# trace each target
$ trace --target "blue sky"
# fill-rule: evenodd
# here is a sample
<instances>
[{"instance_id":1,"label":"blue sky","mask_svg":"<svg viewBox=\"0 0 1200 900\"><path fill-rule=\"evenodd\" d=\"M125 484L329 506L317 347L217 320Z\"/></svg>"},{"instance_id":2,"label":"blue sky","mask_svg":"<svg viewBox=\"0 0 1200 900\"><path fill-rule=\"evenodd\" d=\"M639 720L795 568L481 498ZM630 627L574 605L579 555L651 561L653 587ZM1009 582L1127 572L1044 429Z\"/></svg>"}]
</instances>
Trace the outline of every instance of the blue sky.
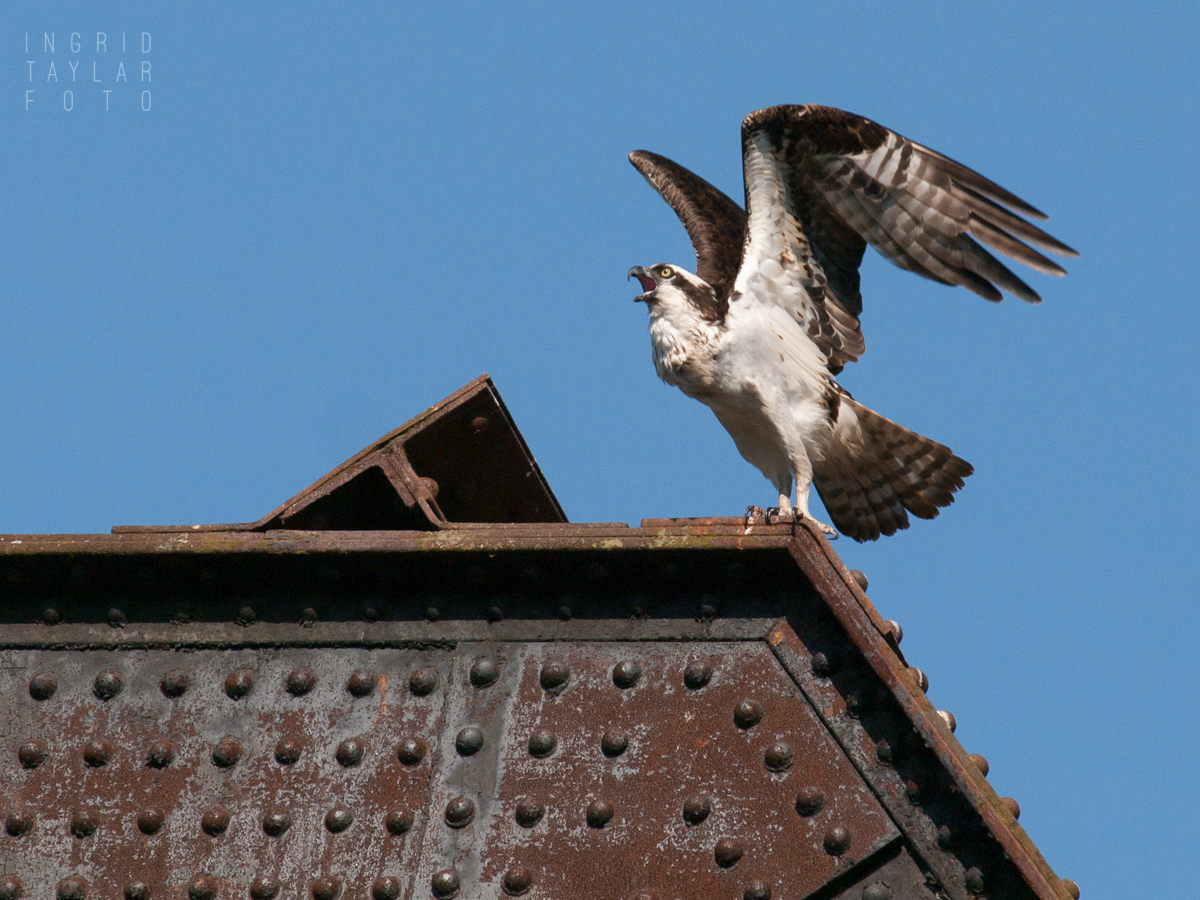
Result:
<instances>
[{"instance_id":1,"label":"blue sky","mask_svg":"<svg viewBox=\"0 0 1200 900\"><path fill-rule=\"evenodd\" d=\"M1197 545L1196 209L1200 14L1191 4L743 4L475 4L186 4L9 0L0 34L0 177L6 214L0 217L0 532L106 531L112 524L252 521L372 440L482 372L490 371L571 520L635 522L645 516L733 514L773 496L707 410L657 381L629 266L667 260L692 268L693 252L676 218L625 160L635 147L667 154L740 199L739 120L752 109L783 102L820 102L867 115L988 175L1050 214L1049 231L1082 251L1065 280L1028 275L1044 305L994 304L893 269L871 254L864 266L866 356L841 379L862 403L952 447L978 470L943 517L872 545L836 544L847 563L868 573L875 605L904 625L908 658L930 674L932 700L957 714L962 743L991 760L993 786L1021 801L1023 823L1057 872L1082 884L1084 898L1182 895L1200 851L1197 820L1196 590L1190 560Z\"/></svg>"}]
</instances>

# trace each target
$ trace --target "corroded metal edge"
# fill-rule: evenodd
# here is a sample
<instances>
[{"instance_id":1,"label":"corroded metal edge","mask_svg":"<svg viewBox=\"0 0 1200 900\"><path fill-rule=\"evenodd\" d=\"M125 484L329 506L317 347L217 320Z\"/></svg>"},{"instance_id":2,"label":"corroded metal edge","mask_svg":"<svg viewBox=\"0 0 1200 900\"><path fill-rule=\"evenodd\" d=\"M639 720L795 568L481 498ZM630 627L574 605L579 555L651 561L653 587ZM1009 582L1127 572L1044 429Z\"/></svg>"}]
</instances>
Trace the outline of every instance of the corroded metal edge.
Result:
<instances>
[{"instance_id":1,"label":"corroded metal edge","mask_svg":"<svg viewBox=\"0 0 1200 900\"><path fill-rule=\"evenodd\" d=\"M671 619L507 620L491 623L481 620L375 622L319 622L312 625L257 623L244 626L233 623L132 624L116 629L103 624L61 624L51 628L37 624L0 626L0 649L144 649L155 648L190 649L201 648L242 649L285 647L452 648L460 642L661 641L733 641L766 640L777 620L740 618L706 621Z\"/></svg>"},{"instance_id":2,"label":"corroded metal edge","mask_svg":"<svg viewBox=\"0 0 1200 900\"><path fill-rule=\"evenodd\" d=\"M956 787L981 815L987 829L1041 900L1072 900L1066 883L1058 877L969 756L931 702L914 682L903 659L883 636L886 631L876 610L822 534L806 523L802 525L810 540L797 539L789 546L792 554L844 627L848 636L890 691L927 747L931 748ZM769 639L773 647L784 648L796 639L790 630L775 629ZM884 803L894 815L905 786L897 781ZM880 773L868 776L868 783L879 785ZM780 660L788 666L785 649ZM862 755L851 752L852 760Z\"/></svg>"}]
</instances>

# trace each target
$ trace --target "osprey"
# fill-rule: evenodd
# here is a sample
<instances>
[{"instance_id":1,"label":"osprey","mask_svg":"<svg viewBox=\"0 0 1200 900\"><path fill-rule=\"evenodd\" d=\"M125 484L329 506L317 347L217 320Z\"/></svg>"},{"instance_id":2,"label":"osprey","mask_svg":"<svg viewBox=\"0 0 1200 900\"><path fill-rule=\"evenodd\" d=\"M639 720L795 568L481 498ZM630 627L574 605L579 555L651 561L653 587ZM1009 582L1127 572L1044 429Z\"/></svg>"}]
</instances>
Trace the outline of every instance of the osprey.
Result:
<instances>
[{"instance_id":1,"label":"osprey","mask_svg":"<svg viewBox=\"0 0 1200 900\"><path fill-rule=\"evenodd\" d=\"M809 517L809 488L814 484L836 527L859 542L909 527L908 514L934 519L974 469L941 444L906 429L856 402L833 378L863 353L859 267L868 243L895 265L948 285L961 285L991 301L1001 301L1001 289L1033 304L1042 299L980 243L1042 273L1065 276L1064 270L1033 247L1067 257L1078 254L1028 221L1046 215L973 170L865 118L821 105L785 105L754 111L741 124L746 211L705 180L667 158L643 150L630 153L630 161L673 209L691 237L697 259L696 274L669 263L630 269L645 291L634 299L648 304L654 363L660 378L711 408L740 451L777 488L779 513ZM834 527L817 522L822 532L836 537Z\"/></svg>"}]
</instances>

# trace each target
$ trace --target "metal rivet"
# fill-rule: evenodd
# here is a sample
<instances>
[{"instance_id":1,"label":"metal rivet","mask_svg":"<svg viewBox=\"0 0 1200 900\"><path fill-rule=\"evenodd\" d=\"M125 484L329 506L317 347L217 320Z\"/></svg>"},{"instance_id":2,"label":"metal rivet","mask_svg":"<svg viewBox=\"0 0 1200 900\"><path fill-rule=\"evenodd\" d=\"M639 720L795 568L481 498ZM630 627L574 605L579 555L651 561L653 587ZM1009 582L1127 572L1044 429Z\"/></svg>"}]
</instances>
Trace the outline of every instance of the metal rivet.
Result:
<instances>
[{"instance_id":1,"label":"metal rivet","mask_svg":"<svg viewBox=\"0 0 1200 900\"><path fill-rule=\"evenodd\" d=\"M353 814L348 808L338 806L332 809L327 812L324 819L325 826L330 833L340 833L348 829L353 822Z\"/></svg>"},{"instance_id":2,"label":"metal rivet","mask_svg":"<svg viewBox=\"0 0 1200 900\"><path fill-rule=\"evenodd\" d=\"M108 611L106 618L110 627L115 628L122 628L129 623L125 614L121 609L113 608Z\"/></svg>"},{"instance_id":3,"label":"metal rivet","mask_svg":"<svg viewBox=\"0 0 1200 900\"><path fill-rule=\"evenodd\" d=\"M879 762L885 764L891 764L894 760L894 751L889 741L884 739L879 741L876 747L876 757Z\"/></svg>"},{"instance_id":4,"label":"metal rivet","mask_svg":"<svg viewBox=\"0 0 1200 900\"><path fill-rule=\"evenodd\" d=\"M536 825L544 816L544 810L542 806L533 801L526 798L522 798L517 801L515 812L515 820L520 827L530 828Z\"/></svg>"},{"instance_id":5,"label":"metal rivet","mask_svg":"<svg viewBox=\"0 0 1200 900\"><path fill-rule=\"evenodd\" d=\"M983 875L980 869L976 867L971 867L965 872L964 879L965 886L970 893L978 895L983 893L985 888Z\"/></svg>"},{"instance_id":6,"label":"metal rivet","mask_svg":"<svg viewBox=\"0 0 1200 900\"><path fill-rule=\"evenodd\" d=\"M939 846L943 849L947 849L952 845L954 836L950 827L946 825L942 825L937 829L936 836L936 840Z\"/></svg>"},{"instance_id":7,"label":"metal rivet","mask_svg":"<svg viewBox=\"0 0 1200 900\"><path fill-rule=\"evenodd\" d=\"M862 896L862 900L891 900L893 893L892 888L881 882L874 882L863 889Z\"/></svg>"},{"instance_id":8,"label":"metal rivet","mask_svg":"<svg viewBox=\"0 0 1200 900\"><path fill-rule=\"evenodd\" d=\"M306 667L300 667L289 672L285 679L285 688L290 695L297 696L302 696L310 692L315 685L316 681L315 675L312 670Z\"/></svg>"},{"instance_id":9,"label":"metal rivet","mask_svg":"<svg viewBox=\"0 0 1200 900\"><path fill-rule=\"evenodd\" d=\"M93 686L93 694L102 701L108 701L120 693L124 686L124 679L120 672L113 670L106 670L101 672L96 676Z\"/></svg>"},{"instance_id":10,"label":"metal rivet","mask_svg":"<svg viewBox=\"0 0 1200 900\"><path fill-rule=\"evenodd\" d=\"M22 767L28 769L34 769L43 763L48 756L49 752L47 744L43 741L38 739L31 739L21 744L17 753L19 761Z\"/></svg>"},{"instance_id":11,"label":"metal rivet","mask_svg":"<svg viewBox=\"0 0 1200 900\"><path fill-rule=\"evenodd\" d=\"M734 721L739 729L748 729L759 723L763 716L763 706L755 700L744 700L735 707L734 714Z\"/></svg>"},{"instance_id":12,"label":"metal rivet","mask_svg":"<svg viewBox=\"0 0 1200 900\"><path fill-rule=\"evenodd\" d=\"M335 758L342 767L351 767L357 765L362 759L365 753L365 747L362 741L352 738L341 742L335 752ZM277 760L279 755L277 750L276 756Z\"/></svg>"},{"instance_id":13,"label":"metal rivet","mask_svg":"<svg viewBox=\"0 0 1200 900\"><path fill-rule=\"evenodd\" d=\"M807 787L798 793L795 803L795 807L799 816L810 817L816 814L825 806L825 796L822 790L816 787Z\"/></svg>"},{"instance_id":14,"label":"metal rivet","mask_svg":"<svg viewBox=\"0 0 1200 900\"><path fill-rule=\"evenodd\" d=\"M331 876L326 876L317 879L313 882L311 890L314 900L335 900L341 889L341 883L339 879Z\"/></svg>"},{"instance_id":15,"label":"metal rivet","mask_svg":"<svg viewBox=\"0 0 1200 900\"><path fill-rule=\"evenodd\" d=\"M984 777L987 777L990 770L989 764L986 758L978 754L971 754L969 758L971 761Z\"/></svg>"},{"instance_id":16,"label":"metal rivet","mask_svg":"<svg viewBox=\"0 0 1200 900\"><path fill-rule=\"evenodd\" d=\"M419 764L424 758L428 749L426 745L422 740L409 738L401 742L397 749L397 756L400 762L406 765L411 766Z\"/></svg>"},{"instance_id":17,"label":"metal rivet","mask_svg":"<svg viewBox=\"0 0 1200 900\"><path fill-rule=\"evenodd\" d=\"M697 690L704 687L710 682L712 675L712 669L708 664L698 661L693 661L688 664L684 672L684 683L686 687L692 690Z\"/></svg>"},{"instance_id":18,"label":"metal rivet","mask_svg":"<svg viewBox=\"0 0 1200 900\"><path fill-rule=\"evenodd\" d=\"M374 900L396 900L400 896L401 886L399 879L389 876L383 876L378 878L372 883L371 890L371 895Z\"/></svg>"},{"instance_id":19,"label":"metal rivet","mask_svg":"<svg viewBox=\"0 0 1200 900\"><path fill-rule=\"evenodd\" d=\"M97 768L106 765L111 759L113 755L113 746L107 741L102 739L92 741L85 745L83 752L84 762L90 767Z\"/></svg>"},{"instance_id":20,"label":"metal rivet","mask_svg":"<svg viewBox=\"0 0 1200 900\"><path fill-rule=\"evenodd\" d=\"M255 609L249 606L243 606L238 611L234 619L235 623L242 627L246 627L256 622L257 616Z\"/></svg>"},{"instance_id":21,"label":"metal rivet","mask_svg":"<svg viewBox=\"0 0 1200 900\"><path fill-rule=\"evenodd\" d=\"M370 606L366 606L363 611L363 618L369 622L377 622L380 618L380 613L378 609Z\"/></svg>"},{"instance_id":22,"label":"metal rivet","mask_svg":"<svg viewBox=\"0 0 1200 900\"><path fill-rule=\"evenodd\" d=\"M201 828L208 836L217 837L224 833L230 824L231 814L227 808L218 806L205 810L201 819Z\"/></svg>"},{"instance_id":23,"label":"metal rivet","mask_svg":"<svg viewBox=\"0 0 1200 900\"><path fill-rule=\"evenodd\" d=\"M143 811L138 815L137 824L139 831L146 835L152 835L157 833L162 827L165 821L165 815L160 811L156 809L148 809Z\"/></svg>"},{"instance_id":24,"label":"metal rivet","mask_svg":"<svg viewBox=\"0 0 1200 900\"><path fill-rule=\"evenodd\" d=\"M700 605L697 618L704 622L710 622L717 617L718 613L717 607L711 603L705 603Z\"/></svg>"},{"instance_id":25,"label":"metal rivet","mask_svg":"<svg viewBox=\"0 0 1200 900\"><path fill-rule=\"evenodd\" d=\"M920 784L914 779L910 779L905 786L905 796L912 802L918 802L921 797L921 791Z\"/></svg>"},{"instance_id":26,"label":"metal rivet","mask_svg":"<svg viewBox=\"0 0 1200 900\"><path fill-rule=\"evenodd\" d=\"M30 814L19 812L13 812L8 815L5 822L5 827L6 831L10 836L19 837L29 832L33 829L35 822L34 817Z\"/></svg>"},{"instance_id":27,"label":"metal rivet","mask_svg":"<svg viewBox=\"0 0 1200 900\"><path fill-rule=\"evenodd\" d=\"M61 616L55 608L49 607L42 612L41 619L44 624L48 626L53 626L58 624L61 620Z\"/></svg>"},{"instance_id":28,"label":"metal rivet","mask_svg":"<svg viewBox=\"0 0 1200 900\"><path fill-rule=\"evenodd\" d=\"M613 805L608 800L598 799L589 804L586 813L586 820L589 827L596 829L604 828L612 820L614 813Z\"/></svg>"},{"instance_id":29,"label":"metal rivet","mask_svg":"<svg viewBox=\"0 0 1200 900\"><path fill-rule=\"evenodd\" d=\"M919 689L924 693L928 693L929 683L928 677L924 671L915 667L910 667L906 670L916 683Z\"/></svg>"},{"instance_id":30,"label":"metal rivet","mask_svg":"<svg viewBox=\"0 0 1200 900\"><path fill-rule=\"evenodd\" d=\"M17 900L23 894L23 882L15 876L7 875L0 878L0 900Z\"/></svg>"},{"instance_id":31,"label":"metal rivet","mask_svg":"<svg viewBox=\"0 0 1200 900\"><path fill-rule=\"evenodd\" d=\"M440 900L446 900L453 897L458 893L460 886L460 879L455 869L445 869L434 874L431 879L432 894Z\"/></svg>"},{"instance_id":32,"label":"metal rivet","mask_svg":"<svg viewBox=\"0 0 1200 900\"><path fill-rule=\"evenodd\" d=\"M540 673L540 685L546 692L561 692L568 683L570 676L570 670L566 664L557 660L548 660L542 667Z\"/></svg>"},{"instance_id":33,"label":"metal rivet","mask_svg":"<svg viewBox=\"0 0 1200 900\"><path fill-rule=\"evenodd\" d=\"M499 674L497 666L491 659L482 658L475 661L470 670L470 680L472 685L477 688L485 688L496 682Z\"/></svg>"},{"instance_id":34,"label":"metal rivet","mask_svg":"<svg viewBox=\"0 0 1200 900\"><path fill-rule=\"evenodd\" d=\"M270 812L270 814L263 816L263 833L270 838L277 838L285 833L292 825L292 817L285 812ZM329 824L329 816L325 816L325 823Z\"/></svg>"},{"instance_id":35,"label":"metal rivet","mask_svg":"<svg viewBox=\"0 0 1200 900\"><path fill-rule=\"evenodd\" d=\"M57 689L58 684L57 679L53 674L46 672L38 672L31 677L28 687L29 695L36 701L43 701L51 698Z\"/></svg>"},{"instance_id":36,"label":"metal rivet","mask_svg":"<svg viewBox=\"0 0 1200 900\"><path fill-rule=\"evenodd\" d=\"M903 630L900 624L894 620L888 620L884 623L887 631L896 645L901 644L903 636Z\"/></svg>"},{"instance_id":37,"label":"metal rivet","mask_svg":"<svg viewBox=\"0 0 1200 900\"><path fill-rule=\"evenodd\" d=\"M242 669L229 674L224 683L224 691L232 700L238 700L249 694L253 688L254 682L253 673L248 670Z\"/></svg>"},{"instance_id":38,"label":"metal rivet","mask_svg":"<svg viewBox=\"0 0 1200 900\"><path fill-rule=\"evenodd\" d=\"M950 712L946 710L938 710L938 715L952 734L956 731L957 724L954 715Z\"/></svg>"},{"instance_id":39,"label":"metal rivet","mask_svg":"<svg viewBox=\"0 0 1200 900\"><path fill-rule=\"evenodd\" d=\"M850 570L849 574L858 585L863 592L866 592L868 588L868 580L866 575L860 570Z\"/></svg>"},{"instance_id":40,"label":"metal rivet","mask_svg":"<svg viewBox=\"0 0 1200 900\"><path fill-rule=\"evenodd\" d=\"M459 796L450 800L445 808L444 815L445 822L449 827L457 829L465 827L473 821L475 814L475 806L472 801L464 797Z\"/></svg>"},{"instance_id":41,"label":"metal rivet","mask_svg":"<svg viewBox=\"0 0 1200 900\"><path fill-rule=\"evenodd\" d=\"M553 732L546 729L536 729L531 733L528 743L529 753L536 758L544 758L552 755L557 746L557 739Z\"/></svg>"},{"instance_id":42,"label":"metal rivet","mask_svg":"<svg viewBox=\"0 0 1200 900\"><path fill-rule=\"evenodd\" d=\"M95 833L98 827L98 823L94 815L87 811L78 811L72 815L69 825L70 830L73 836L77 838L82 839L89 837Z\"/></svg>"},{"instance_id":43,"label":"metal rivet","mask_svg":"<svg viewBox=\"0 0 1200 900\"><path fill-rule=\"evenodd\" d=\"M568 605L563 604L559 606L558 614L561 621L570 621L573 616L572 608Z\"/></svg>"},{"instance_id":44,"label":"metal rivet","mask_svg":"<svg viewBox=\"0 0 1200 900\"><path fill-rule=\"evenodd\" d=\"M702 796L691 796L685 800L682 813L685 822L691 826L698 825L708 817L711 811L711 804L709 798Z\"/></svg>"},{"instance_id":45,"label":"metal rivet","mask_svg":"<svg viewBox=\"0 0 1200 900\"><path fill-rule=\"evenodd\" d=\"M415 822L415 815L410 811L392 811L386 814L384 821L385 828L392 836L400 836L411 830Z\"/></svg>"},{"instance_id":46,"label":"metal rivet","mask_svg":"<svg viewBox=\"0 0 1200 900\"><path fill-rule=\"evenodd\" d=\"M627 733L616 731L606 731L602 737L601 742L601 748L603 755L609 758L614 758L621 755L627 750L630 738Z\"/></svg>"},{"instance_id":47,"label":"metal rivet","mask_svg":"<svg viewBox=\"0 0 1200 900\"><path fill-rule=\"evenodd\" d=\"M301 610L300 617L300 624L305 627L311 627L318 619L318 614L315 608L311 607L306 607Z\"/></svg>"},{"instance_id":48,"label":"metal rivet","mask_svg":"<svg viewBox=\"0 0 1200 900\"><path fill-rule=\"evenodd\" d=\"M856 693L848 693L845 697L845 701L846 711L849 716L856 719L860 717L866 707L864 700Z\"/></svg>"},{"instance_id":49,"label":"metal rivet","mask_svg":"<svg viewBox=\"0 0 1200 900\"><path fill-rule=\"evenodd\" d=\"M428 606L425 611L425 618L430 622L436 622L441 620L442 615L439 609L434 606Z\"/></svg>"},{"instance_id":50,"label":"metal rivet","mask_svg":"<svg viewBox=\"0 0 1200 900\"><path fill-rule=\"evenodd\" d=\"M240 759L243 752L242 744L236 739L232 737L225 737L214 747L211 756L214 765L221 768L229 768L235 765Z\"/></svg>"},{"instance_id":51,"label":"metal rivet","mask_svg":"<svg viewBox=\"0 0 1200 900\"><path fill-rule=\"evenodd\" d=\"M262 823L262 829L265 834L271 837L280 837L291 827L292 821L291 816L284 812L273 812L264 817Z\"/></svg>"},{"instance_id":52,"label":"metal rivet","mask_svg":"<svg viewBox=\"0 0 1200 900\"><path fill-rule=\"evenodd\" d=\"M438 683L438 676L436 670L423 668L415 671L411 674L409 681L409 689L413 695L421 697L426 696L433 692Z\"/></svg>"},{"instance_id":53,"label":"metal rivet","mask_svg":"<svg viewBox=\"0 0 1200 900\"><path fill-rule=\"evenodd\" d=\"M730 868L736 865L744 854L744 848L731 837L724 837L718 840L714 848L714 857L717 865L723 868Z\"/></svg>"},{"instance_id":54,"label":"metal rivet","mask_svg":"<svg viewBox=\"0 0 1200 900\"><path fill-rule=\"evenodd\" d=\"M151 746L147 754L146 765L151 768L160 769L165 768L171 764L175 757L175 752L174 745L168 741L157 742Z\"/></svg>"},{"instance_id":55,"label":"metal rivet","mask_svg":"<svg viewBox=\"0 0 1200 900\"><path fill-rule=\"evenodd\" d=\"M639 619L648 617L648 612L642 605L639 604L631 606L630 610L630 616L634 619Z\"/></svg>"},{"instance_id":56,"label":"metal rivet","mask_svg":"<svg viewBox=\"0 0 1200 900\"><path fill-rule=\"evenodd\" d=\"M182 696L190 686L190 676L182 670L171 670L164 674L160 682L160 690L165 697L173 699Z\"/></svg>"},{"instance_id":57,"label":"metal rivet","mask_svg":"<svg viewBox=\"0 0 1200 900\"><path fill-rule=\"evenodd\" d=\"M490 623L495 623L501 621L503 618L503 610L497 605L489 605L485 611L485 619Z\"/></svg>"},{"instance_id":58,"label":"metal rivet","mask_svg":"<svg viewBox=\"0 0 1200 900\"><path fill-rule=\"evenodd\" d=\"M346 687L348 691L352 696L361 698L370 695L375 689L378 682L378 674L366 669L358 669L352 673L347 682Z\"/></svg>"},{"instance_id":59,"label":"metal rivet","mask_svg":"<svg viewBox=\"0 0 1200 900\"><path fill-rule=\"evenodd\" d=\"M771 889L769 885L760 880L755 880L746 887L743 895L745 900L770 900L771 894Z\"/></svg>"},{"instance_id":60,"label":"metal rivet","mask_svg":"<svg viewBox=\"0 0 1200 900\"><path fill-rule=\"evenodd\" d=\"M297 741L290 739L283 739L278 742L274 751L274 757L279 764L284 765L289 765L293 764L299 760L302 754L302 747Z\"/></svg>"},{"instance_id":61,"label":"metal rivet","mask_svg":"<svg viewBox=\"0 0 1200 900\"><path fill-rule=\"evenodd\" d=\"M133 882L125 886L124 893L125 900L149 900L151 893L148 885L143 882Z\"/></svg>"},{"instance_id":62,"label":"metal rivet","mask_svg":"<svg viewBox=\"0 0 1200 900\"><path fill-rule=\"evenodd\" d=\"M514 867L506 872L502 881L502 888L505 894L512 896L519 896L527 892L531 886L533 880L532 873L525 867Z\"/></svg>"},{"instance_id":63,"label":"metal rivet","mask_svg":"<svg viewBox=\"0 0 1200 900\"><path fill-rule=\"evenodd\" d=\"M773 772L783 772L791 767L794 757L794 752L790 744L783 742L775 742L765 751L764 760L767 769Z\"/></svg>"},{"instance_id":64,"label":"metal rivet","mask_svg":"<svg viewBox=\"0 0 1200 900\"><path fill-rule=\"evenodd\" d=\"M272 900L279 894L281 887L280 882L276 879L264 876L259 876L254 879L250 886L249 892L253 900Z\"/></svg>"},{"instance_id":65,"label":"metal rivet","mask_svg":"<svg viewBox=\"0 0 1200 900\"><path fill-rule=\"evenodd\" d=\"M483 747L484 737L482 730L478 726L471 725L460 730L456 737L455 746L457 753L463 757L474 755Z\"/></svg>"},{"instance_id":66,"label":"metal rivet","mask_svg":"<svg viewBox=\"0 0 1200 900\"><path fill-rule=\"evenodd\" d=\"M1078 884L1072 880L1068 879L1062 879L1061 882L1068 895L1075 900L1079 900L1081 893Z\"/></svg>"},{"instance_id":67,"label":"metal rivet","mask_svg":"<svg viewBox=\"0 0 1200 900\"><path fill-rule=\"evenodd\" d=\"M811 661L811 667L814 676L823 678L828 677L832 670L832 667L828 656L823 652L817 652L813 654Z\"/></svg>"},{"instance_id":68,"label":"metal rivet","mask_svg":"<svg viewBox=\"0 0 1200 900\"><path fill-rule=\"evenodd\" d=\"M827 853L834 856L839 856L846 852L849 848L851 843L851 834L846 828L839 826L835 826L825 833L824 840L824 848Z\"/></svg>"},{"instance_id":69,"label":"metal rivet","mask_svg":"<svg viewBox=\"0 0 1200 900\"><path fill-rule=\"evenodd\" d=\"M60 881L56 886L56 894L57 900L85 900L87 892L87 883L81 878L73 876Z\"/></svg>"},{"instance_id":70,"label":"metal rivet","mask_svg":"<svg viewBox=\"0 0 1200 900\"><path fill-rule=\"evenodd\" d=\"M211 900L217 896L220 889L220 885L216 878L206 875L197 875L190 880L188 887L188 893L190 900Z\"/></svg>"},{"instance_id":71,"label":"metal rivet","mask_svg":"<svg viewBox=\"0 0 1200 900\"><path fill-rule=\"evenodd\" d=\"M640 665L632 661L622 661L615 666L612 673L612 679L615 686L621 689L628 689L633 687L641 677L642 671Z\"/></svg>"},{"instance_id":72,"label":"metal rivet","mask_svg":"<svg viewBox=\"0 0 1200 900\"><path fill-rule=\"evenodd\" d=\"M1019 819L1021 810L1017 801L1011 797L1004 797L1000 798L1000 803L1004 806L1014 819Z\"/></svg>"}]
</instances>

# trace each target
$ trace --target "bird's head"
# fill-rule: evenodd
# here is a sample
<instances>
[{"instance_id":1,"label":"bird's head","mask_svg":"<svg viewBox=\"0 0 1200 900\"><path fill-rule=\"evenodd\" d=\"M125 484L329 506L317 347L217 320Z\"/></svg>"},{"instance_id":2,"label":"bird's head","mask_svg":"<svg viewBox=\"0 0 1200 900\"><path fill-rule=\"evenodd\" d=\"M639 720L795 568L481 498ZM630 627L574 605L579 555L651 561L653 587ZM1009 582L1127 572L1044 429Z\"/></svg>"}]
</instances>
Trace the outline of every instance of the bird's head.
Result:
<instances>
[{"instance_id":1,"label":"bird's head","mask_svg":"<svg viewBox=\"0 0 1200 900\"><path fill-rule=\"evenodd\" d=\"M713 318L718 306L715 294L711 286L698 276L673 264L659 263L649 267L635 266L629 270L627 278L637 277L644 291L634 298L635 302L646 302L653 316L676 311L689 311Z\"/></svg>"}]
</instances>

